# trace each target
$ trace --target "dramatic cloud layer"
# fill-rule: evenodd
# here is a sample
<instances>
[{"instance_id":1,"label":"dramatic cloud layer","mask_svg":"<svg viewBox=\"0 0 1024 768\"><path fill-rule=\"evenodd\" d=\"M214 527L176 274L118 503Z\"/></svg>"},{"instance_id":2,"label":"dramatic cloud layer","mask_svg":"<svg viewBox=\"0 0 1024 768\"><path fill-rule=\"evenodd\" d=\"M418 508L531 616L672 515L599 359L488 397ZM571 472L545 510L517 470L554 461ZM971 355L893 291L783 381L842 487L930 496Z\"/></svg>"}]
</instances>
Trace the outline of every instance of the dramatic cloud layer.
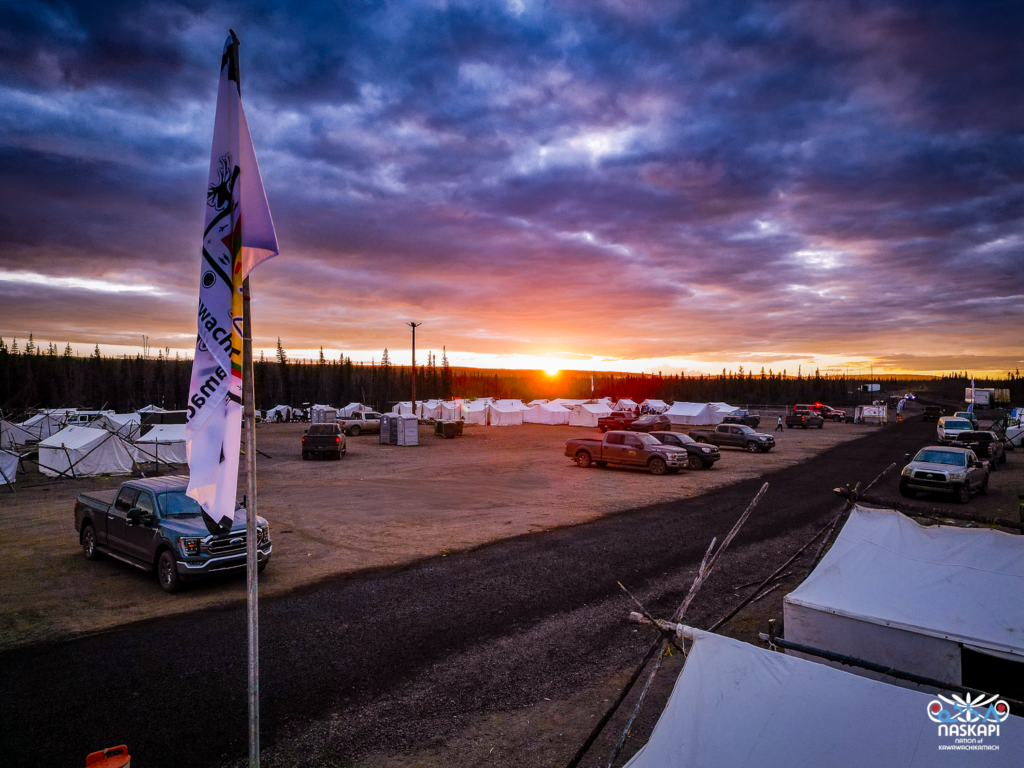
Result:
<instances>
[{"instance_id":1,"label":"dramatic cloud layer","mask_svg":"<svg viewBox=\"0 0 1024 768\"><path fill-rule=\"evenodd\" d=\"M189 348L194 334L198 254L220 50L229 26L242 39L243 95L284 254L255 275L257 345L356 352L406 347L405 319L422 320L422 347L455 351L463 361L545 356L596 367L590 356L616 359L611 365L750 366L867 361L908 370L1018 366L1024 301L1024 98L1024 9L1012 2L631 2L619 1L424 2L204 4L190 2L0 3L0 335L130 345L147 333L155 347Z\"/></svg>"}]
</instances>

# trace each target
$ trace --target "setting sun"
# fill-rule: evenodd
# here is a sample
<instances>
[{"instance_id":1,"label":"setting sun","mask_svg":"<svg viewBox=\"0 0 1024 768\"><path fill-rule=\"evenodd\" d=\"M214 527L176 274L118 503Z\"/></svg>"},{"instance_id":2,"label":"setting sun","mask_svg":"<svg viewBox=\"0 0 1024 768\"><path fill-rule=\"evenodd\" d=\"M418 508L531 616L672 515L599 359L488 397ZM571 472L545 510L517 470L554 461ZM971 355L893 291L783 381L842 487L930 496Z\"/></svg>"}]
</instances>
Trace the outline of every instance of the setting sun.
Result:
<instances>
[{"instance_id":1,"label":"setting sun","mask_svg":"<svg viewBox=\"0 0 1024 768\"><path fill-rule=\"evenodd\" d=\"M548 368L550 369L545 369L545 372L550 376L554 376L558 374L559 373L559 369L552 369Z\"/></svg>"}]
</instances>

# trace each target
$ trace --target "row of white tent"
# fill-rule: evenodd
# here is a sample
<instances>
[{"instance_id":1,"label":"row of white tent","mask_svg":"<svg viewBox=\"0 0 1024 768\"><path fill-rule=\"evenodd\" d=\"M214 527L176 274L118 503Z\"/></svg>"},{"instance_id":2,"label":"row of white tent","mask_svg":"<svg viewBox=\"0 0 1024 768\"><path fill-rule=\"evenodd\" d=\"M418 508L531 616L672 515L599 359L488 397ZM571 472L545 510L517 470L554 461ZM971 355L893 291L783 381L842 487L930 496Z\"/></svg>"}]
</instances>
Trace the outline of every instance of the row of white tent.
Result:
<instances>
[{"instance_id":1,"label":"row of white tent","mask_svg":"<svg viewBox=\"0 0 1024 768\"><path fill-rule=\"evenodd\" d=\"M68 425L37 443L39 472L50 477L70 477L74 478L104 475L131 475L134 465L153 462L169 465L186 465L185 424L154 424L143 436L138 433L138 420L119 420L104 415L87 426ZM13 483L21 455L15 450L2 450L0 454L0 484Z\"/></svg>"},{"instance_id":2,"label":"row of white tent","mask_svg":"<svg viewBox=\"0 0 1024 768\"><path fill-rule=\"evenodd\" d=\"M111 410L97 411L81 411L75 408L49 409L17 423L0 418L0 449L9 450L18 450L28 445L32 445L44 440L68 426L94 426L116 432L126 439L132 440L138 435L143 415L152 412L164 412L163 408L150 405L141 408L135 413L118 414Z\"/></svg>"},{"instance_id":3,"label":"row of white tent","mask_svg":"<svg viewBox=\"0 0 1024 768\"><path fill-rule=\"evenodd\" d=\"M723 417L739 409L724 403L675 403L671 406L659 400L646 400L639 404L627 398L614 402L609 398L586 400L561 398L550 400L541 399L525 403L516 399L477 398L473 400L427 400L414 404L410 401L397 403L392 412L407 415L415 415L421 419L463 420L468 424L499 426L512 426L527 423L596 427L599 419L624 411L658 413L664 413L674 425L712 425L721 423Z\"/></svg>"},{"instance_id":4,"label":"row of white tent","mask_svg":"<svg viewBox=\"0 0 1024 768\"><path fill-rule=\"evenodd\" d=\"M1024 766L1024 719L998 698L972 710L948 692L807 655L781 653L693 629L693 644L670 698L647 744L626 764L632 768L671 765L781 765L900 768L955 765ZM784 599L785 641L871 661L884 667L1020 699L1019 691L989 689L1021 680L1024 657L1024 536L974 528L923 526L895 511L856 506L831 549L805 581ZM968 672L979 660L990 665L984 686ZM969 724L986 729L975 738L956 741Z\"/></svg>"}]
</instances>

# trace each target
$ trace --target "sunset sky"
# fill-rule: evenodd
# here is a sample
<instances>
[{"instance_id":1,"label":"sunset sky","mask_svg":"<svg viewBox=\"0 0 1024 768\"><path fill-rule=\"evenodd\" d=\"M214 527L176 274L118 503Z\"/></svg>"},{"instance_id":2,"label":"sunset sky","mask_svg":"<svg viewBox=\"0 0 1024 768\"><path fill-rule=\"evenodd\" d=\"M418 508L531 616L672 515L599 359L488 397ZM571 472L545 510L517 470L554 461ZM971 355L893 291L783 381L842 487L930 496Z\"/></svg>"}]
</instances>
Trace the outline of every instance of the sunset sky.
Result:
<instances>
[{"instance_id":1,"label":"sunset sky","mask_svg":"<svg viewBox=\"0 0 1024 768\"><path fill-rule=\"evenodd\" d=\"M51 3L15 1L0 5L0 336L112 351L140 352L141 338L188 355L194 346L200 247L221 47L229 27L241 38L242 94L283 253L253 274L255 345L271 352L279 336L291 355L328 354L409 362L409 320L418 320L418 359L445 346L454 365L712 373L726 367L919 372L1004 371L1020 367L1024 352L1024 6L1018 2L775 2L598 0L248 3L149 2Z\"/></svg>"}]
</instances>

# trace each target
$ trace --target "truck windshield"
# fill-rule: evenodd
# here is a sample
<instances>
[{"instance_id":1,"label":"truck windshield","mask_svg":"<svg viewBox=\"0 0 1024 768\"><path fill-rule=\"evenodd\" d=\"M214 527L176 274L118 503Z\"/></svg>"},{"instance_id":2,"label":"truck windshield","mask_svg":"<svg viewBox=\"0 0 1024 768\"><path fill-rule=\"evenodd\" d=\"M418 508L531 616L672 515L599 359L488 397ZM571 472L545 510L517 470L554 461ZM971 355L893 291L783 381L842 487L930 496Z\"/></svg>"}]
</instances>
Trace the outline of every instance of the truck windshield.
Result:
<instances>
[{"instance_id":1,"label":"truck windshield","mask_svg":"<svg viewBox=\"0 0 1024 768\"><path fill-rule=\"evenodd\" d=\"M961 420L949 420L944 423L943 428L946 429L971 430L973 425L970 422Z\"/></svg>"},{"instance_id":2,"label":"truck windshield","mask_svg":"<svg viewBox=\"0 0 1024 768\"><path fill-rule=\"evenodd\" d=\"M958 452L925 449L919 452L914 460L918 462L923 462L955 466L966 466L966 455Z\"/></svg>"},{"instance_id":3,"label":"truck windshield","mask_svg":"<svg viewBox=\"0 0 1024 768\"><path fill-rule=\"evenodd\" d=\"M658 439L647 433L637 433L635 436L645 445L649 445L658 446L662 444Z\"/></svg>"},{"instance_id":4,"label":"truck windshield","mask_svg":"<svg viewBox=\"0 0 1024 768\"><path fill-rule=\"evenodd\" d=\"M201 507L195 500L189 497L182 490L177 492L167 492L158 494L158 502L161 510L164 517L193 517L201 515Z\"/></svg>"}]
</instances>

